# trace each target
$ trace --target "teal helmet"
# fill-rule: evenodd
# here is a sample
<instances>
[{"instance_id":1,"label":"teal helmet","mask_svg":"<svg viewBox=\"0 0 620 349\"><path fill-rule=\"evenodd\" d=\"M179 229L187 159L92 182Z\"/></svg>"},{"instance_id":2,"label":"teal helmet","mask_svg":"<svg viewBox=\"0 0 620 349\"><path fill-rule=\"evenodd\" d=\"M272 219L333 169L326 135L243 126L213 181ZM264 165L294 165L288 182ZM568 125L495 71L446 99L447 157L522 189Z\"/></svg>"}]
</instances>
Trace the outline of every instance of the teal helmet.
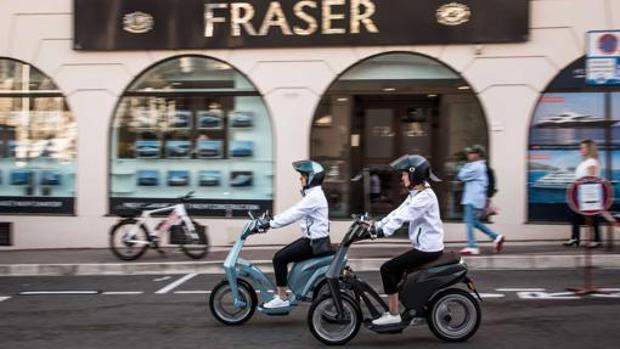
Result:
<instances>
[{"instance_id":1,"label":"teal helmet","mask_svg":"<svg viewBox=\"0 0 620 349\"><path fill-rule=\"evenodd\" d=\"M307 178L307 183L304 189L305 189L321 185L324 179L325 171L322 165L317 162L309 160L301 160L292 163L294 169L303 175Z\"/></svg>"},{"instance_id":2,"label":"teal helmet","mask_svg":"<svg viewBox=\"0 0 620 349\"><path fill-rule=\"evenodd\" d=\"M403 172L407 172L412 186L418 185L423 183L430 179L434 181L441 181L432 173L430 164L427 159L419 155L414 155L406 154L391 162L390 165L393 170L399 173Z\"/></svg>"}]
</instances>

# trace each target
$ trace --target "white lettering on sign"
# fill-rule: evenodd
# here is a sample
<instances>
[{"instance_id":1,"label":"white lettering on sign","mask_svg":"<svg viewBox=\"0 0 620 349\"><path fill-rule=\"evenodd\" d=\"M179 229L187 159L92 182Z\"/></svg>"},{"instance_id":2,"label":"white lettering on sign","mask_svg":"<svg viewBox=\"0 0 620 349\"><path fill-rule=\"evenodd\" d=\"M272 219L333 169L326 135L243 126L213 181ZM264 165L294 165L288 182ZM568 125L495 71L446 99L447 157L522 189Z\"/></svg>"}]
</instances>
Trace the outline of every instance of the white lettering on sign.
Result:
<instances>
[{"instance_id":1,"label":"white lettering on sign","mask_svg":"<svg viewBox=\"0 0 620 349\"><path fill-rule=\"evenodd\" d=\"M363 31L370 33L379 33L380 31L373 18L376 13L376 6L373 0L324 0L320 1L312 0L295 1L292 11L297 20L301 20L302 24L296 24L291 27L291 23L280 1L271 1L264 16L257 18L256 8L248 2L214 3L205 4L204 13L204 36L209 38L214 37L218 26L225 28L228 22L231 37L252 36L268 36L272 27L278 28L282 34L288 36L292 35L305 36L316 34L320 29L320 34L327 35L359 34ZM254 26L253 22L261 24L257 27Z\"/></svg>"}]
</instances>

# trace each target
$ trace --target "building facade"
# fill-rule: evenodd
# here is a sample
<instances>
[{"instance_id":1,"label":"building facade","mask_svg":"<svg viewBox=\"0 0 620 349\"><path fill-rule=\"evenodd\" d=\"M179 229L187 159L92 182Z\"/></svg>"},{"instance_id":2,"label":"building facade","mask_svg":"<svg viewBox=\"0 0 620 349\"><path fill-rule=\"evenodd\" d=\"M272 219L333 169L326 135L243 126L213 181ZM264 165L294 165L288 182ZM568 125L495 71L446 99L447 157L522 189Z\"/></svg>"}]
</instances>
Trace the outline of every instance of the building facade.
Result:
<instances>
[{"instance_id":1,"label":"building facade","mask_svg":"<svg viewBox=\"0 0 620 349\"><path fill-rule=\"evenodd\" d=\"M198 221L208 226L211 243L224 246L235 239L243 225L246 209L282 211L299 200L298 177L291 167L292 161L312 157L327 167L326 189L332 217L331 230L336 242L345 232L350 214L367 211L379 217L397 204L400 193L384 165L404 152L418 152L430 158L436 172L445 180L435 187L441 202L447 241L465 240L459 201L461 185L453 179L462 159L464 146L483 144L496 173L498 192L493 201L502 213L493 218L493 228L511 240L561 239L568 235L563 201L566 176L579 162L577 147L581 138L592 138L600 144L604 173L615 184L614 169L620 170L620 145L614 127L620 119L620 88L588 86L584 77L587 31L620 29L620 0L527 0L526 35L509 42L470 42L455 35L446 43L427 43L425 36L402 35L412 43L382 44L371 34L382 29L385 1L293 1L269 2L249 8L247 3L199 1L199 40L180 44L173 38L154 43L140 37L140 32L159 31L160 23L147 10L126 12L119 1L109 1L108 12L119 14L107 28L93 26L92 32L76 32L86 25L75 11L81 2L68 0L32 1L5 0L0 3L0 112L2 151L0 193L0 220L11 232L11 244L3 249L107 247L108 232L122 209L146 203L157 206L191 190L197 194L191 209ZM487 16L483 1L433 1L433 19L457 22ZM297 227L290 227L251 239L255 244L282 244L298 235ZM219 31L224 24L236 38L207 46L201 41ZM331 34L352 36L307 42L302 37ZM455 16L438 10L442 5L465 4ZM184 28L184 11L168 13ZM288 18L287 5L296 11L298 24ZM553 124L566 119L582 121L561 126ZM393 19L402 28L407 23ZM225 21L236 17L236 25Z\"/></svg>"}]
</instances>

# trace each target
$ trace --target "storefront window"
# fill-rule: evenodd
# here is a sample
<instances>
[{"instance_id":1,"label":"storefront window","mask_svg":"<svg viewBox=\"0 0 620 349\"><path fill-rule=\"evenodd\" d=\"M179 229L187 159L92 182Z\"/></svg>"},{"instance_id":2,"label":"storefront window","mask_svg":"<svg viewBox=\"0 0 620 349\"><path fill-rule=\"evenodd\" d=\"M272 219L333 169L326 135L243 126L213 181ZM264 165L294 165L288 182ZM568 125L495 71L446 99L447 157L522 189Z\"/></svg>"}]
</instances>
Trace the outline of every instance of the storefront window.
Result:
<instances>
[{"instance_id":1,"label":"storefront window","mask_svg":"<svg viewBox=\"0 0 620 349\"><path fill-rule=\"evenodd\" d=\"M620 191L618 170L620 170L620 93L614 92L608 88L589 86L585 84L585 58L576 61L560 73L551 83L541 97L536 108L530 125L528 173L528 184L529 220L534 221L567 221L569 212L566 202L566 189L575 179L575 169L583 159L579 152L579 145L582 140L591 139L598 145L602 176L611 180L616 192L614 206L620 206Z\"/></svg>"},{"instance_id":2,"label":"storefront window","mask_svg":"<svg viewBox=\"0 0 620 349\"><path fill-rule=\"evenodd\" d=\"M0 57L0 213L19 213L74 214L76 137L76 123L59 88L50 79L31 65L10 59Z\"/></svg>"},{"instance_id":3,"label":"storefront window","mask_svg":"<svg viewBox=\"0 0 620 349\"><path fill-rule=\"evenodd\" d=\"M442 177L443 182L432 184L439 197L443 219L460 219L462 211L460 204L462 185L454 178L464 159L464 147L479 143L486 147L488 140L486 121L477 98L469 86L458 74L439 62L424 56L406 53L392 53L373 57L354 66L339 77L325 93L316 111L311 136L311 157L326 166L325 188L330 206L330 213L333 218L347 218L353 213L368 212L376 216L384 215L398 205L403 199L403 193L398 180L386 165L404 153L423 155L431 161L435 173Z\"/></svg>"},{"instance_id":4,"label":"storefront window","mask_svg":"<svg viewBox=\"0 0 620 349\"><path fill-rule=\"evenodd\" d=\"M204 57L185 56L175 58L157 65L140 76L126 91L120 101L115 116L112 135L111 184L111 209L114 214L126 208L146 204L155 207L170 203L172 199L194 190L196 199L189 205L190 211L197 215L214 216L246 215L247 210L271 209L273 173L271 126L268 112L260 95L247 79L228 64Z\"/></svg>"}]
</instances>

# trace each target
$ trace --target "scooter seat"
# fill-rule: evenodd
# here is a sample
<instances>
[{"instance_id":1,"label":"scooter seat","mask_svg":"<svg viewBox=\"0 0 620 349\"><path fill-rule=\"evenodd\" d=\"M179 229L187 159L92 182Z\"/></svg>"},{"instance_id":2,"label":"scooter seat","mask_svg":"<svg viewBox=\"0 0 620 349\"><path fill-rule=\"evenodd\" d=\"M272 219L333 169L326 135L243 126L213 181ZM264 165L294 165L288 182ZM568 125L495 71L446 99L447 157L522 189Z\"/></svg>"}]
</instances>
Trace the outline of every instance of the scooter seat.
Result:
<instances>
[{"instance_id":1,"label":"scooter seat","mask_svg":"<svg viewBox=\"0 0 620 349\"><path fill-rule=\"evenodd\" d=\"M460 263L461 258L456 253L452 252L448 252L443 254L437 259L433 261L414 268L408 269L405 273L411 273L422 270L437 267L456 264Z\"/></svg>"}]
</instances>

